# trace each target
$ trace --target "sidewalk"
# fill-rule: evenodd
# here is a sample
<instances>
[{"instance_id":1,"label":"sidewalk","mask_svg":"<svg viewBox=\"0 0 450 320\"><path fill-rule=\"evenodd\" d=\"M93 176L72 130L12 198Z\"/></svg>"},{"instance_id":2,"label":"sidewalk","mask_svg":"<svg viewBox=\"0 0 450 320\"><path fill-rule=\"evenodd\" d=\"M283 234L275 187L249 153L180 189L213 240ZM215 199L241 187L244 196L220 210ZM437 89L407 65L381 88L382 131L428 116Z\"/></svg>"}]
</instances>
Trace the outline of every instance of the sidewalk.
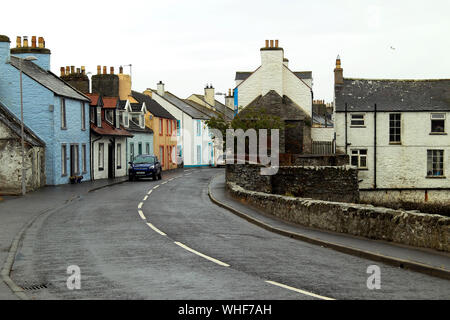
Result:
<instances>
[{"instance_id":1,"label":"sidewalk","mask_svg":"<svg viewBox=\"0 0 450 320\"><path fill-rule=\"evenodd\" d=\"M24 226L37 216L54 208L61 206L83 194L96 189L111 185L122 183L128 180L127 176L122 178L100 180L96 181L87 181L80 184L71 184L56 186L50 186L39 189L38 191L27 194L23 197L2 196L2 201L0 201L0 269L1 271L8 256L10 247L14 239ZM17 300L18 298L4 282L0 279L0 300Z\"/></svg>"},{"instance_id":2,"label":"sidewalk","mask_svg":"<svg viewBox=\"0 0 450 320\"><path fill-rule=\"evenodd\" d=\"M407 268L417 271L435 275L443 273L447 279L450 274L450 254L433 250L421 248L417 248L384 241L374 240L339 233L335 233L308 228L284 221L265 213L260 210L244 204L233 198L225 191L225 175L219 175L211 180L209 188L210 196L213 202L228 209L243 218L264 228L287 236L318 244L323 242L324 246L336 249L340 251L370 259L375 258L375 259Z\"/></svg>"}]
</instances>

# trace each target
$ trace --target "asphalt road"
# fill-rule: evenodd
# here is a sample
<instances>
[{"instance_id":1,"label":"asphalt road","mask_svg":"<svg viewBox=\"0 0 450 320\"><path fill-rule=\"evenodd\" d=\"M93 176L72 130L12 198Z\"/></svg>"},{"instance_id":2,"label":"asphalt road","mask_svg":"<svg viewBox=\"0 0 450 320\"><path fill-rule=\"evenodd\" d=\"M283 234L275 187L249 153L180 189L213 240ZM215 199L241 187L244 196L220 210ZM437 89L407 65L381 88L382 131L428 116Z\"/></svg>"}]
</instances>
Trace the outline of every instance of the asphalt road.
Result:
<instances>
[{"instance_id":1,"label":"asphalt road","mask_svg":"<svg viewBox=\"0 0 450 320\"><path fill-rule=\"evenodd\" d=\"M33 299L300 299L450 299L450 281L380 264L381 273L381 290L367 289L367 267L377 263L274 234L249 223L212 203L207 194L208 182L222 169L191 169L163 174L163 180L129 182L90 193L66 208L38 219L28 231L17 255L11 278L22 287L45 284L47 288L25 292ZM72 265L80 266L81 274L81 290L67 289L67 268Z\"/></svg>"}]
</instances>

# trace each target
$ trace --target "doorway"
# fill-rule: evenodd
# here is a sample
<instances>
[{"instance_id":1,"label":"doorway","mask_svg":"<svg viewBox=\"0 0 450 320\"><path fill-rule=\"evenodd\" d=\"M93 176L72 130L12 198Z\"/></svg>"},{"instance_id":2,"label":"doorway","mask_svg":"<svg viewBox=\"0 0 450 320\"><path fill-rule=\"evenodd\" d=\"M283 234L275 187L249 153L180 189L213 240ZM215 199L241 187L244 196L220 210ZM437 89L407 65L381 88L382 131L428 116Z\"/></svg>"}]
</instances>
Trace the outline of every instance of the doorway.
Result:
<instances>
[{"instance_id":1,"label":"doorway","mask_svg":"<svg viewBox=\"0 0 450 320\"><path fill-rule=\"evenodd\" d=\"M115 155L114 148L115 150L114 145L113 143L109 143L108 146L108 178L110 178L111 179L115 177L114 172L115 174L115 169L114 171L115 166L114 155Z\"/></svg>"}]
</instances>

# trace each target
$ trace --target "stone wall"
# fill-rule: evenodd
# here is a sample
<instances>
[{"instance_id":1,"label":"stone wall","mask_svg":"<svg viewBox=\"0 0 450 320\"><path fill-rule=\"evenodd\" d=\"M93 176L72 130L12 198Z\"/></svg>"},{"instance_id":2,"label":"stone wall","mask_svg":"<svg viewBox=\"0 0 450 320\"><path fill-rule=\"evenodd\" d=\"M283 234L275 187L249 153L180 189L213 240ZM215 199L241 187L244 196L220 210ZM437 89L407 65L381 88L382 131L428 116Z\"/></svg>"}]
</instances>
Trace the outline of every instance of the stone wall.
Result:
<instances>
[{"instance_id":1,"label":"stone wall","mask_svg":"<svg viewBox=\"0 0 450 320\"><path fill-rule=\"evenodd\" d=\"M401 210L396 210L366 205L341 203L290 197L246 190L233 182L227 182L227 188L232 196L246 203L284 220L308 227L360 236L372 239L390 241L412 246L427 248L450 252L450 218L438 215L433 215Z\"/></svg>"},{"instance_id":2,"label":"stone wall","mask_svg":"<svg viewBox=\"0 0 450 320\"><path fill-rule=\"evenodd\" d=\"M288 195L332 201L353 202L359 202L358 179L358 171L349 166L279 166L276 175L264 176L260 174L261 165L251 164L226 164L226 182L233 182L242 187L249 190L282 195ZM318 157L311 163L319 163L326 160ZM306 162L306 158L301 158Z\"/></svg>"}]
</instances>

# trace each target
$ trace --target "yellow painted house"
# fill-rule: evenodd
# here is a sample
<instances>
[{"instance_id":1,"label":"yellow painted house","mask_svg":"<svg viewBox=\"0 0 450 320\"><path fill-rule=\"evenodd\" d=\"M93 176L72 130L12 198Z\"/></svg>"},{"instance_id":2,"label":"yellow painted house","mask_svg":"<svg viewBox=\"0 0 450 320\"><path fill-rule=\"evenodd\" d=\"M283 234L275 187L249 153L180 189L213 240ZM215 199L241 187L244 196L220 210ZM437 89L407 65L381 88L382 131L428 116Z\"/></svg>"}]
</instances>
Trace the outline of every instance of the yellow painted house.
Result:
<instances>
[{"instance_id":1,"label":"yellow painted house","mask_svg":"<svg viewBox=\"0 0 450 320\"><path fill-rule=\"evenodd\" d=\"M154 153L161 162L164 171L177 168L177 160L178 156L177 143L177 119L173 116L157 102L151 98L151 94L147 91L143 93L132 91L130 96L139 103L145 103L148 112L145 116L145 125L153 130L153 147Z\"/></svg>"}]
</instances>

